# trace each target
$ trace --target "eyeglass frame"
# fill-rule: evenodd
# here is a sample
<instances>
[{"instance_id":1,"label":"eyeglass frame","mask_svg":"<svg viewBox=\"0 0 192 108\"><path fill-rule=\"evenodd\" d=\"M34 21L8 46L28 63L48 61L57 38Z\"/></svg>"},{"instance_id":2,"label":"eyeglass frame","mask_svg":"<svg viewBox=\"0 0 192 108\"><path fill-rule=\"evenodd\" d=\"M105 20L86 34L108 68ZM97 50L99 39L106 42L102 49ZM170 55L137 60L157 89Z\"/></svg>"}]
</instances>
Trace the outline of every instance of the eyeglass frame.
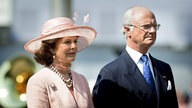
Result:
<instances>
[{"instance_id":1,"label":"eyeglass frame","mask_svg":"<svg viewBox=\"0 0 192 108\"><path fill-rule=\"evenodd\" d=\"M138 28L144 31L150 31L152 27L157 31L157 29L158 31L161 25L159 24L151 24L139 25L141 26L130 24L126 24L126 25Z\"/></svg>"}]
</instances>

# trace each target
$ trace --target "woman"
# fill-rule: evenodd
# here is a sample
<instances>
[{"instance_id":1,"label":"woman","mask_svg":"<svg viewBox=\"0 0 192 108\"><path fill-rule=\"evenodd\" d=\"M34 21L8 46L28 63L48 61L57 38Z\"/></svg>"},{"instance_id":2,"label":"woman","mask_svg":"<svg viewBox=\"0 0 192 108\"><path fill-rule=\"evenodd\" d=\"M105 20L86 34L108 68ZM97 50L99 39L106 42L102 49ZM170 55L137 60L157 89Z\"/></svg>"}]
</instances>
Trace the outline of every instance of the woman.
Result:
<instances>
[{"instance_id":1,"label":"woman","mask_svg":"<svg viewBox=\"0 0 192 108\"><path fill-rule=\"evenodd\" d=\"M34 39L25 44L24 49L34 54L34 59L40 64L45 66L33 75L29 80L27 86L27 104L28 108L93 108L92 98L89 87L88 82L84 76L75 72L70 69L72 63L75 59L77 52L81 51L90 45L96 36L96 31L92 28L88 26L79 26L74 24L71 19L64 17L60 17L49 20L43 25L42 32L39 38Z\"/></svg>"}]
</instances>

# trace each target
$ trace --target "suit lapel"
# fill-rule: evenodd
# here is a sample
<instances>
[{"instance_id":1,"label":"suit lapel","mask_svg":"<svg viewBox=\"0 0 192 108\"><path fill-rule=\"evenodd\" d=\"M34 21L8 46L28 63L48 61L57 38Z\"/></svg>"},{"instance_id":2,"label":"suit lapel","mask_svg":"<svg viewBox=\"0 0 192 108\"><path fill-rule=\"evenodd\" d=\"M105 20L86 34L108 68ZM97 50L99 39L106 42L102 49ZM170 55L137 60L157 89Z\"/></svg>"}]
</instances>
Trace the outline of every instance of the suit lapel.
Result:
<instances>
[{"instance_id":1,"label":"suit lapel","mask_svg":"<svg viewBox=\"0 0 192 108\"><path fill-rule=\"evenodd\" d=\"M148 95L153 95L153 93L146 81L142 74L141 73L139 69L135 63L127 52L126 50L121 54L120 58L122 58L122 59L126 64L126 71L121 71L123 72L127 72L128 73L127 78L124 79L130 79L128 80L127 81L128 84L131 82L133 84L130 86L134 86L136 87L131 87L129 86L131 85L127 85L126 84L127 89L133 89L133 91L139 92L134 94L138 95L139 97L143 97L147 94ZM138 86L135 85L140 85ZM123 73L125 74L127 73Z\"/></svg>"},{"instance_id":2,"label":"suit lapel","mask_svg":"<svg viewBox=\"0 0 192 108\"><path fill-rule=\"evenodd\" d=\"M149 55L153 66L154 74L156 81L156 88L162 91L166 92L167 90L168 83L166 82L168 82L166 76L162 75L162 74L159 68L158 67L156 60L157 59L155 59L150 55Z\"/></svg>"},{"instance_id":3,"label":"suit lapel","mask_svg":"<svg viewBox=\"0 0 192 108\"><path fill-rule=\"evenodd\" d=\"M148 56L150 57L153 67L153 68L155 79L157 93L157 97L158 103L159 104L160 97L162 93L160 92L166 92L167 90L167 88L166 88L168 84L166 79L167 78L160 73L162 72L158 70L160 70L158 67L157 62L156 64L156 59L155 59L150 55Z\"/></svg>"}]
</instances>

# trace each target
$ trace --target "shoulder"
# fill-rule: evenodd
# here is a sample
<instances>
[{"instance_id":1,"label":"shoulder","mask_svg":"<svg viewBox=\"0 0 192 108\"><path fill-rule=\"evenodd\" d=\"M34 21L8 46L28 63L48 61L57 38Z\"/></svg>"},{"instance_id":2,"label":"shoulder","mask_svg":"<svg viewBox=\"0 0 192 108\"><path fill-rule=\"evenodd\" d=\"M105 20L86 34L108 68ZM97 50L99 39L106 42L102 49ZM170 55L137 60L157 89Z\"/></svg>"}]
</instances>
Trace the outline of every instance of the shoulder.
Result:
<instances>
[{"instance_id":1,"label":"shoulder","mask_svg":"<svg viewBox=\"0 0 192 108\"><path fill-rule=\"evenodd\" d=\"M28 83L34 83L32 84L37 83L41 83L48 82L46 81L50 79L53 78L53 74L52 76L53 72L49 69L47 68L43 68L41 69L34 74L29 78Z\"/></svg>"},{"instance_id":2,"label":"shoulder","mask_svg":"<svg viewBox=\"0 0 192 108\"><path fill-rule=\"evenodd\" d=\"M81 79L86 80L85 76L81 74L74 71L71 71L73 77L77 79Z\"/></svg>"},{"instance_id":3,"label":"shoulder","mask_svg":"<svg viewBox=\"0 0 192 108\"><path fill-rule=\"evenodd\" d=\"M119 71L117 71L122 69L122 65L124 64L120 58L119 56L118 58L117 58L114 60L108 63L102 67L99 73L98 78L107 79L115 79L116 76Z\"/></svg>"},{"instance_id":4,"label":"shoulder","mask_svg":"<svg viewBox=\"0 0 192 108\"><path fill-rule=\"evenodd\" d=\"M153 67L155 68L164 76L170 74L168 75L172 76L172 70L170 65L166 62L153 57L150 57Z\"/></svg>"},{"instance_id":5,"label":"shoulder","mask_svg":"<svg viewBox=\"0 0 192 108\"><path fill-rule=\"evenodd\" d=\"M169 67L171 66L166 62L162 60L155 58L151 56L150 57L150 58L153 64L160 66Z\"/></svg>"},{"instance_id":6,"label":"shoulder","mask_svg":"<svg viewBox=\"0 0 192 108\"><path fill-rule=\"evenodd\" d=\"M72 73L74 83L77 83L75 84L83 87L85 84L87 88L89 84L88 85L88 81L85 76L76 72L72 71L71 73ZM80 86L80 88L81 88L81 87Z\"/></svg>"},{"instance_id":7,"label":"shoulder","mask_svg":"<svg viewBox=\"0 0 192 108\"><path fill-rule=\"evenodd\" d=\"M125 49L123 52L122 50L122 52L118 57L107 64L106 63L105 67L109 67L112 66L112 67L116 66L120 66L120 67L123 65L121 64L126 64L127 60L128 62L132 60L130 56ZM121 65L119 65L120 63Z\"/></svg>"},{"instance_id":8,"label":"shoulder","mask_svg":"<svg viewBox=\"0 0 192 108\"><path fill-rule=\"evenodd\" d=\"M111 71L114 70L115 71L117 69L121 69L122 67L126 67L128 63L132 63L130 61L132 60L128 54L128 53L124 51L124 53L123 51L121 55L120 55L115 59L105 65L104 65L102 69L106 69L110 71L111 69Z\"/></svg>"},{"instance_id":9,"label":"shoulder","mask_svg":"<svg viewBox=\"0 0 192 108\"><path fill-rule=\"evenodd\" d=\"M46 77L49 73L50 75L50 72L51 70L45 67L41 69L34 74L31 78L39 78L42 77L40 78Z\"/></svg>"}]
</instances>

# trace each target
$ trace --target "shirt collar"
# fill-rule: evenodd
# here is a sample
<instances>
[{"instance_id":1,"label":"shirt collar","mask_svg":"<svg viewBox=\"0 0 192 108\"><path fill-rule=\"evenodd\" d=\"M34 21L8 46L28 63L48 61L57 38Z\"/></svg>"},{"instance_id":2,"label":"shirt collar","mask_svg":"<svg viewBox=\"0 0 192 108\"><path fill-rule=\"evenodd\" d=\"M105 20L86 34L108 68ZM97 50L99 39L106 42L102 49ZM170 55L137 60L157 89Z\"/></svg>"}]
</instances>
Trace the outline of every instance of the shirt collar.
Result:
<instances>
[{"instance_id":1,"label":"shirt collar","mask_svg":"<svg viewBox=\"0 0 192 108\"><path fill-rule=\"evenodd\" d=\"M136 64L138 64L138 63L140 59L143 54L133 49L128 46L126 46L126 50ZM146 55L148 56L149 59L149 53L147 51Z\"/></svg>"}]
</instances>

